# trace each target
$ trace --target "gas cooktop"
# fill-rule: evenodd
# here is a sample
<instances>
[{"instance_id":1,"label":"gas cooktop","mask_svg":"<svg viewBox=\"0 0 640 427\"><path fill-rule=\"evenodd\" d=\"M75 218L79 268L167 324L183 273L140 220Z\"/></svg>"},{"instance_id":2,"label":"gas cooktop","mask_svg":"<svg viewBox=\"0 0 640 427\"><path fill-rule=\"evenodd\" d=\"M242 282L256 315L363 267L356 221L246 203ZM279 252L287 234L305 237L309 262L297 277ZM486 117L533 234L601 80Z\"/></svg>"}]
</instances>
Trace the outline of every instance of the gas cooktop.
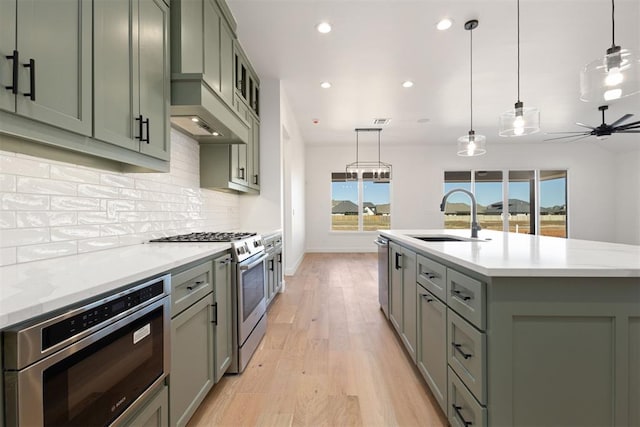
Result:
<instances>
[{"instance_id":1,"label":"gas cooktop","mask_svg":"<svg viewBox=\"0 0 640 427\"><path fill-rule=\"evenodd\" d=\"M254 232L195 232L193 233L171 236L150 240L150 242L232 242L258 235Z\"/></svg>"}]
</instances>

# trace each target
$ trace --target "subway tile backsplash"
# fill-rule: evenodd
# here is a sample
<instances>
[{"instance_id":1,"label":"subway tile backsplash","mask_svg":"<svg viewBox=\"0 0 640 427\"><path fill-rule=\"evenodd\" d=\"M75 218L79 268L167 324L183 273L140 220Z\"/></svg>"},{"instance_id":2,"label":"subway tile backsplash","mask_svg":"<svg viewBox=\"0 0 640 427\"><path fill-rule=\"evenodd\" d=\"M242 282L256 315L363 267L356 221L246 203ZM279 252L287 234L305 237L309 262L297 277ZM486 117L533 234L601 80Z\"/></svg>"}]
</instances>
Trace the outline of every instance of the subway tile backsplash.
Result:
<instances>
[{"instance_id":1,"label":"subway tile backsplash","mask_svg":"<svg viewBox=\"0 0 640 427\"><path fill-rule=\"evenodd\" d=\"M199 151L197 142L172 129L171 168L170 173L117 173L8 152L0 151L0 265L8 265L142 243L152 238L194 231L238 230L239 196L199 188Z\"/></svg>"}]
</instances>

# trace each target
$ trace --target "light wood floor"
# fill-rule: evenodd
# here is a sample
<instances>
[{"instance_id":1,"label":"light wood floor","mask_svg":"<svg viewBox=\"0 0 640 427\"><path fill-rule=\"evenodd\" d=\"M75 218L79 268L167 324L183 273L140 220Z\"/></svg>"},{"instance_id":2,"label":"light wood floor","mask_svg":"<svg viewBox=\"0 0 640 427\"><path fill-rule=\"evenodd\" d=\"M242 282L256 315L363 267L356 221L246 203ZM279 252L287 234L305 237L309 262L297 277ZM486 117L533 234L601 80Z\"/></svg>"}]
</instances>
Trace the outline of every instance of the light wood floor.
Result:
<instances>
[{"instance_id":1,"label":"light wood floor","mask_svg":"<svg viewBox=\"0 0 640 427\"><path fill-rule=\"evenodd\" d=\"M276 297L269 308L267 334L243 374L226 376L214 387L189 423L189 427L223 425L289 426L447 426L445 418L379 307L377 296L377 254L308 254L295 276L286 276L286 291Z\"/></svg>"}]
</instances>

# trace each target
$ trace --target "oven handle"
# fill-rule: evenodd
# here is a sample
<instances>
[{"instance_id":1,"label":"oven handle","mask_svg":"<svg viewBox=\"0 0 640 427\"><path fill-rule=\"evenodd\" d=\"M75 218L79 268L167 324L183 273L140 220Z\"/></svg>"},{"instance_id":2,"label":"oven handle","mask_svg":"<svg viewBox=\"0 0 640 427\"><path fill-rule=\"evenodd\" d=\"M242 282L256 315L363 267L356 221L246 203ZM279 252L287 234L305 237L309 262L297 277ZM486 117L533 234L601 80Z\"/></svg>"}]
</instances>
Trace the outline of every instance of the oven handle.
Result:
<instances>
[{"instance_id":1,"label":"oven handle","mask_svg":"<svg viewBox=\"0 0 640 427\"><path fill-rule=\"evenodd\" d=\"M258 264L267 259L267 255L265 254L261 256L257 260L247 265L239 265L239 270L242 271L246 271L251 269L257 265Z\"/></svg>"}]
</instances>

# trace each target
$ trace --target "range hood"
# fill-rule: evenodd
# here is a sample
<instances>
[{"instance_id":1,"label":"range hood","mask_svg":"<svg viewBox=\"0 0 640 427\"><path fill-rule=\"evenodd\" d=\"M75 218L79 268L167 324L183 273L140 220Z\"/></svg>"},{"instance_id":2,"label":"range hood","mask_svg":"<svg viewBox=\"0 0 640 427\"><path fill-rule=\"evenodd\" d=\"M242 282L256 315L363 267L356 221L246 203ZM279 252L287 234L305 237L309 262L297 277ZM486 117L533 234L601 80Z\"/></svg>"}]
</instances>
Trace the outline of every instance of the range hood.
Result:
<instances>
[{"instance_id":1,"label":"range hood","mask_svg":"<svg viewBox=\"0 0 640 427\"><path fill-rule=\"evenodd\" d=\"M171 84L171 122L173 126L185 132L201 143L216 144L247 144L250 137L250 124L244 121L215 93L211 89L203 79L203 75L199 73L181 73L172 75Z\"/></svg>"}]
</instances>

